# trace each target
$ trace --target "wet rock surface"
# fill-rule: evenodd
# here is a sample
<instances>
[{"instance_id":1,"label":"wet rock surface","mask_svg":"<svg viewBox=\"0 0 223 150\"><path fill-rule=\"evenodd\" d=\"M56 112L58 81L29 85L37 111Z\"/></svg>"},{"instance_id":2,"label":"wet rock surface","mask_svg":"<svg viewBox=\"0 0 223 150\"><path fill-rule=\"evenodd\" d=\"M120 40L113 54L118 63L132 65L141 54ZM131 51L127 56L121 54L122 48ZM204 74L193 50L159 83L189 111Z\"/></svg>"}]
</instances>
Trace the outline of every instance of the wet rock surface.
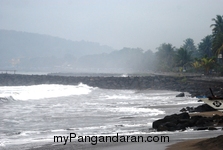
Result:
<instances>
[{"instance_id":1,"label":"wet rock surface","mask_svg":"<svg viewBox=\"0 0 223 150\"><path fill-rule=\"evenodd\" d=\"M196 107L186 107L181 109L180 112L191 112L189 113L194 112L204 112L209 111L213 111L217 110L213 108L206 104L201 104L203 105L200 105Z\"/></svg>"},{"instance_id":2,"label":"wet rock surface","mask_svg":"<svg viewBox=\"0 0 223 150\"><path fill-rule=\"evenodd\" d=\"M180 114L175 114L168 116L166 116L162 119L161 119L154 121L152 127L158 131L167 131L186 130L187 127L192 128L195 130L217 130L216 126L222 126L223 122L223 116L215 115L212 117L195 116L189 117L191 116L187 113L182 113Z\"/></svg>"},{"instance_id":3,"label":"wet rock surface","mask_svg":"<svg viewBox=\"0 0 223 150\"><path fill-rule=\"evenodd\" d=\"M181 92L183 93L181 93L175 96L178 97L184 97L185 95L185 93Z\"/></svg>"}]
</instances>

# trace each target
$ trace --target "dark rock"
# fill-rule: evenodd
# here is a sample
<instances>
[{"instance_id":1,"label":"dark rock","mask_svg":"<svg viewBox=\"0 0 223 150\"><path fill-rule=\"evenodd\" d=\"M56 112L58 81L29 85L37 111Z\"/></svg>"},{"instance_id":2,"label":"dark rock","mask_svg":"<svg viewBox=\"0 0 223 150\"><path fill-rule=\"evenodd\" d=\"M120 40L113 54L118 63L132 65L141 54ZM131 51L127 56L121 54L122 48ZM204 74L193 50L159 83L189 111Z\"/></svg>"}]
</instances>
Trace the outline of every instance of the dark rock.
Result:
<instances>
[{"instance_id":1,"label":"dark rock","mask_svg":"<svg viewBox=\"0 0 223 150\"><path fill-rule=\"evenodd\" d=\"M189 127L191 127L196 126L196 122L203 117L201 116L192 116L190 119L189 123Z\"/></svg>"},{"instance_id":2,"label":"dark rock","mask_svg":"<svg viewBox=\"0 0 223 150\"><path fill-rule=\"evenodd\" d=\"M206 104L201 104L203 105L200 105L194 108L195 107L189 107L183 108L179 111L182 112L204 112L209 111L213 111L217 110L213 108Z\"/></svg>"},{"instance_id":3,"label":"dark rock","mask_svg":"<svg viewBox=\"0 0 223 150\"><path fill-rule=\"evenodd\" d=\"M213 108L206 104L202 104L204 105L199 105L199 106L195 108L195 112L201 112L209 111L213 111L217 110Z\"/></svg>"},{"instance_id":4,"label":"dark rock","mask_svg":"<svg viewBox=\"0 0 223 150\"><path fill-rule=\"evenodd\" d=\"M190 117L191 116L187 113L180 113L182 114L178 114L177 117L179 119L189 119Z\"/></svg>"},{"instance_id":5,"label":"dark rock","mask_svg":"<svg viewBox=\"0 0 223 150\"><path fill-rule=\"evenodd\" d=\"M168 128L165 126L162 125L158 126L159 127L155 129L158 131L168 131Z\"/></svg>"},{"instance_id":6,"label":"dark rock","mask_svg":"<svg viewBox=\"0 0 223 150\"><path fill-rule=\"evenodd\" d=\"M203 117L196 121L196 123L194 125L198 127L202 127L206 125L207 124L207 120L206 117Z\"/></svg>"},{"instance_id":7,"label":"dark rock","mask_svg":"<svg viewBox=\"0 0 223 150\"><path fill-rule=\"evenodd\" d=\"M200 116L192 116L190 119L191 121L195 123L196 122L200 119L204 117Z\"/></svg>"},{"instance_id":8,"label":"dark rock","mask_svg":"<svg viewBox=\"0 0 223 150\"><path fill-rule=\"evenodd\" d=\"M187 112L187 109L185 108L183 108L179 111L182 112Z\"/></svg>"},{"instance_id":9,"label":"dark rock","mask_svg":"<svg viewBox=\"0 0 223 150\"><path fill-rule=\"evenodd\" d=\"M213 127L209 127L208 130L219 130L217 128Z\"/></svg>"},{"instance_id":10,"label":"dark rock","mask_svg":"<svg viewBox=\"0 0 223 150\"><path fill-rule=\"evenodd\" d=\"M171 122L167 122L162 125L167 127L168 128L172 128L170 127L175 128L177 125L175 123Z\"/></svg>"},{"instance_id":11,"label":"dark rock","mask_svg":"<svg viewBox=\"0 0 223 150\"><path fill-rule=\"evenodd\" d=\"M175 123L169 122L167 122L162 125L166 128L167 128L167 131L176 131L177 129L177 125Z\"/></svg>"},{"instance_id":12,"label":"dark rock","mask_svg":"<svg viewBox=\"0 0 223 150\"><path fill-rule=\"evenodd\" d=\"M153 128L157 130L158 131L171 131L182 130L186 130L187 127L192 127L196 130L217 130L215 127L215 126L221 124L218 122L223 121L223 116L220 116L216 115L212 117L193 116L191 118L188 113L182 113L180 114L175 114L167 116L166 116L163 118L153 122Z\"/></svg>"},{"instance_id":13,"label":"dark rock","mask_svg":"<svg viewBox=\"0 0 223 150\"><path fill-rule=\"evenodd\" d=\"M195 128L193 129L195 130L208 130L208 127L197 127Z\"/></svg>"},{"instance_id":14,"label":"dark rock","mask_svg":"<svg viewBox=\"0 0 223 150\"><path fill-rule=\"evenodd\" d=\"M179 119L178 122L179 123L181 124L186 123L190 121L190 119Z\"/></svg>"},{"instance_id":15,"label":"dark rock","mask_svg":"<svg viewBox=\"0 0 223 150\"><path fill-rule=\"evenodd\" d=\"M176 114L171 114L173 115L165 116L164 119L165 121L169 121L177 123L178 115Z\"/></svg>"},{"instance_id":16,"label":"dark rock","mask_svg":"<svg viewBox=\"0 0 223 150\"><path fill-rule=\"evenodd\" d=\"M185 95L183 92L177 95L175 96L178 97L184 97Z\"/></svg>"},{"instance_id":17,"label":"dark rock","mask_svg":"<svg viewBox=\"0 0 223 150\"><path fill-rule=\"evenodd\" d=\"M182 130L183 131L187 129L185 128L189 127L185 124L177 124L176 130Z\"/></svg>"},{"instance_id":18,"label":"dark rock","mask_svg":"<svg viewBox=\"0 0 223 150\"><path fill-rule=\"evenodd\" d=\"M157 129L157 131L170 131L181 130L185 130L188 125L189 125L188 121L190 117L188 113L182 113L180 114L174 114L169 116L165 116L163 119L159 119L159 120L153 122L153 125L152 125L154 129Z\"/></svg>"},{"instance_id":19,"label":"dark rock","mask_svg":"<svg viewBox=\"0 0 223 150\"><path fill-rule=\"evenodd\" d=\"M159 119L159 120L154 121L152 125L152 128L157 129L167 121L163 119Z\"/></svg>"},{"instance_id":20,"label":"dark rock","mask_svg":"<svg viewBox=\"0 0 223 150\"><path fill-rule=\"evenodd\" d=\"M217 124L223 123L223 116L215 115L212 117L212 121Z\"/></svg>"}]
</instances>

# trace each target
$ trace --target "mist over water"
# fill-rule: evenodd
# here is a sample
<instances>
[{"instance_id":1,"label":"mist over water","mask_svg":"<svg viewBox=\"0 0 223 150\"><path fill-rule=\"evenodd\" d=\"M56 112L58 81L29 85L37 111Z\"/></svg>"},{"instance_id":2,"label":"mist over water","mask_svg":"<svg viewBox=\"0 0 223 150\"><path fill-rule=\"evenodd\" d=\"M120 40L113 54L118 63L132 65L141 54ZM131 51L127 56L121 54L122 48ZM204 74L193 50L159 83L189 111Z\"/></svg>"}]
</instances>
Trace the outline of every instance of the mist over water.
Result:
<instances>
[{"instance_id":1,"label":"mist over water","mask_svg":"<svg viewBox=\"0 0 223 150\"><path fill-rule=\"evenodd\" d=\"M26 146L35 144L40 145L46 143L52 143L54 135L67 135L72 132L78 135L112 135L117 133L126 135L133 134L141 134L152 133L149 129L152 125L152 122L158 118L160 118L167 114L178 112L182 107L190 104L197 105L197 99L188 97L176 98L175 95L179 92L169 91L164 91L144 90L140 91L132 90L120 90L102 89L81 84L75 86L65 85L46 85L20 86L15 86L1 87L0 94L0 114L1 112L0 120L2 120L0 128L0 148L6 148L25 144Z\"/></svg>"},{"instance_id":2,"label":"mist over water","mask_svg":"<svg viewBox=\"0 0 223 150\"><path fill-rule=\"evenodd\" d=\"M188 63L173 62L174 59L172 51L175 53L179 49L183 47L188 51L193 51L193 57L207 56L203 49L207 52L207 48L199 48L204 38L212 32L210 25L214 24L213 19L216 15L222 14L222 4L221 0L208 1L198 0L189 2L185 1L171 0L171 2L158 0L154 1L139 0L137 1L126 1L114 0L110 1L98 0L94 1L90 0L83 1L77 0L63 0L33 1L21 0L17 1L13 0L0 0L1 17L0 32L0 70L16 70L19 72L59 72L88 73L147 73L152 70L167 71L172 71ZM171 44L171 47L161 48L163 44ZM185 41L190 41L186 46ZM209 47L208 54L211 54ZM211 43L207 43L203 45L208 45Z\"/></svg>"},{"instance_id":3,"label":"mist over water","mask_svg":"<svg viewBox=\"0 0 223 150\"><path fill-rule=\"evenodd\" d=\"M83 41L71 41L56 37L38 34L14 31L4 30L0 30L0 51L2 51L0 58L0 70L15 70L20 73L23 72L62 72L85 73L125 73L146 72L152 69L153 67L152 63L154 59L153 52L150 50L143 51L141 48L129 48L125 47L120 50L116 50L111 48L107 46L103 46L98 43L89 42Z\"/></svg>"}]
</instances>

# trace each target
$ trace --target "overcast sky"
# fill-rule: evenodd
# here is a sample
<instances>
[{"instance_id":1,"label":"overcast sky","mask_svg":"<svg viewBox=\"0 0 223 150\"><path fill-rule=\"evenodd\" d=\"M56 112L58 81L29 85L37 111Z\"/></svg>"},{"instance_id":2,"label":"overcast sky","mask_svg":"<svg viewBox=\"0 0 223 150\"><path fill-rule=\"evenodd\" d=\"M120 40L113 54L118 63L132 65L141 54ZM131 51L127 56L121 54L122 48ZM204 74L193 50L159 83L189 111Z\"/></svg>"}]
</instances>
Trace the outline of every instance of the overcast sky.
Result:
<instances>
[{"instance_id":1,"label":"overcast sky","mask_svg":"<svg viewBox=\"0 0 223 150\"><path fill-rule=\"evenodd\" d=\"M202 38L211 33L210 25L214 23L211 19L216 17L216 15L223 15L223 0L0 0L0 29L14 30L51 35L75 41L79 41L83 40L100 43L102 45L107 45L117 49L122 49L123 47L140 48L146 50L150 49L154 51L161 43L170 43L177 47L181 46L186 38L190 38L194 39L195 43L199 43Z\"/></svg>"}]
</instances>

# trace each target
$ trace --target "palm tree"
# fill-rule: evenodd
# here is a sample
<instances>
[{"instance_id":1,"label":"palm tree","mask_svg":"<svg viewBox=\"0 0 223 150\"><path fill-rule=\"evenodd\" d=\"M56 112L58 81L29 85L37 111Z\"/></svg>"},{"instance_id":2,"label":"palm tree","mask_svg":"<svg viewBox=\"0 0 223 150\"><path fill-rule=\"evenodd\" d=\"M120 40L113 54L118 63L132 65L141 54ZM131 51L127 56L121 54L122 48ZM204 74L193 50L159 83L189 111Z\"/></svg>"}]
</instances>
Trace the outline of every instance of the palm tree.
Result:
<instances>
[{"instance_id":1,"label":"palm tree","mask_svg":"<svg viewBox=\"0 0 223 150\"><path fill-rule=\"evenodd\" d=\"M188 38L184 41L184 45L182 47L188 51L196 51L196 47L194 43L194 40L190 38Z\"/></svg>"},{"instance_id":2,"label":"palm tree","mask_svg":"<svg viewBox=\"0 0 223 150\"><path fill-rule=\"evenodd\" d=\"M192 65L195 69L197 72L200 67L201 67L201 63L198 61L196 61L192 63Z\"/></svg>"},{"instance_id":3,"label":"palm tree","mask_svg":"<svg viewBox=\"0 0 223 150\"><path fill-rule=\"evenodd\" d=\"M164 43L159 46L161 47L156 48L159 50L156 53L156 55L158 66L157 65L158 69L159 69L163 71L169 71L173 68L174 62L174 55L175 51L174 53L175 48L171 45L173 44L168 44Z\"/></svg>"},{"instance_id":4,"label":"palm tree","mask_svg":"<svg viewBox=\"0 0 223 150\"><path fill-rule=\"evenodd\" d=\"M215 20L215 18L211 19L216 23L214 24L213 24L210 26L214 28L212 30L213 36L213 51L218 54L222 53L223 51L223 16L217 15Z\"/></svg>"},{"instance_id":5,"label":"palm tree","mask_svg":"<svg viewBox=\"0 0 223 150\"><path fill-rule=\"evenodd\" d=\"M214 58L209 58L205 57L201 59L201 62L202 68L203 66L207 74L209 73L210 69L212 69L214 65L215 61Z\"/></svg>"},{"instance_id":6,"label":"palm tree","mask_svg":"<svg viewBox=\"0 0 223 150\"><path fill-rule=\"evenodd\" d=\"M211 57L213 56L212 49L212 36L210 35L206 35L208 36L204 37L198 45L199 57L202 57L200 58L207 56L207 57Z\"/></svg>"},{"instance_id":7,"label":"palm tree","mask_svg":"<svg viewBox=\"0 0 223 150\"><path fill-rule=\"evenodd\" d=\"M177 50L175 57L175 59L177 66L180 66L184 68L185 69L184 67L189 64L192 60L191 54L192 56L192 51L187 51L187 50L183 48L179 48L181 49Z\"/></svg>"}]
</instances>

